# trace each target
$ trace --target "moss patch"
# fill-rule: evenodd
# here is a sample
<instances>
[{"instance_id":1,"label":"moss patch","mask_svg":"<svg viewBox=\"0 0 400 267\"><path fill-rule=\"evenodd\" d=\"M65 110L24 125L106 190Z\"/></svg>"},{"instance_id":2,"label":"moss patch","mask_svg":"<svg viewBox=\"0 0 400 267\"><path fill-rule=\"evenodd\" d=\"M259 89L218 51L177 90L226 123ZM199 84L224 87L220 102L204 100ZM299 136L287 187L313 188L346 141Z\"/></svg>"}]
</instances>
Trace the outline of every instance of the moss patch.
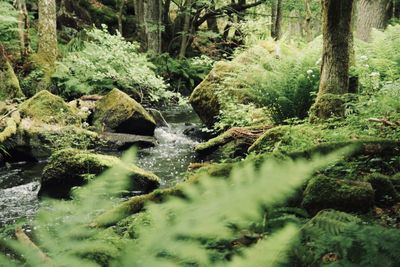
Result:
<instances>
[{"instance_id":1,"label":"moss patch","mask_svg":"<svg viewBox=\"0 0 400 267\"><path fill-rule=\"evenodd\" d=\"M315 104L311 107L310 112L310 120L313 122L317 122L321 120L326 120L330 118L339 117L344 117L345 110L343 98L339 95L329 94L323 94L317 98Z\"/></svg>"},{"instance_id":2,"label":"moss patch","mask_svg":"<svg viewBox=\"0 0 400 267\"><path fill-rule=\"evenodd\" d=\"M24 95L20 87L20 85L17 76L16 76L12 67L10 63L6 60L2 61L0 58L0 100L3 100L16 98L20 98L24 97Z\"/></svg>"},{"instance_id":3,"label":"moss patch","mask_svg":"<svg viewBox=\"0 0 400 267\"><path fill-rule=\"evenodd\" d=\"M104 155L91 153L92 152L73 149L65 149L57 152L52 155L48 164L45 168L42 175L42 183L41 194L45 194L54 197L68 197L72 187L84 185L87 181L87 177L92 177L97 175L109 168L120 163L119 159L113 156ZM129 170L131 174L130 177L131 179L130 190L148 192L152 191L159 186L159 178L153 174L143 170L132 164L133 165L126 166Z\"/></svg>"},{"instance_id":4,"label":"moss patch","mask_svg":"<svg viewBox=\"0 0 400 267\"><path fill-rule=\"evenodd\" d=\"M366 177L365 180L371 184L373 189L374 189L375 195L375 201L377 204L384 205L391 205L395 203L399 198L399 196L395 189L393 184L390 178L387 176L377 173L373 173Z\"/></svg>"},{"instance_id":5,"label":"moss patch","mask_svg":"<svg viewBox=\"0 0 400 267\"><path fill-rule=\"evenodd\" d=\"M66 125L80 125L81 119L78 114L78 110L68 105L62 98L52 94L46 90L42 90L34 96L23 103L19 107L22 117L28 117L34 120L39 121L44 123Z\"/></svg>"},{"instance_id":6,"label":"moss patch","mask_svg":"<svg viewBox=\"0 0 400 267\"><path fill-rule=\"evenodd\" d=\"M96 106L93 119L93 124L97 130L102 132L107 131L143 135L153 135L156 124L154 119L140 104L123 92L117 89L114 89L95 104Z\"/></svg>"},{"instance_id":7,"label":"moss patch","mask_svg":"<svg viewBox=\"0 0 400 267\"><path fill-rule=\"evenodd\" d=\"M370 183L364 182L359 182L335 179L330 178L323 176L319 176L310 180L304 192L304 196L302 206L307 209L310 213L314 214L323 209L335 209L340 211L355 212L368 212L374 203L374 191Z\"/></svg>"}]
</instances>

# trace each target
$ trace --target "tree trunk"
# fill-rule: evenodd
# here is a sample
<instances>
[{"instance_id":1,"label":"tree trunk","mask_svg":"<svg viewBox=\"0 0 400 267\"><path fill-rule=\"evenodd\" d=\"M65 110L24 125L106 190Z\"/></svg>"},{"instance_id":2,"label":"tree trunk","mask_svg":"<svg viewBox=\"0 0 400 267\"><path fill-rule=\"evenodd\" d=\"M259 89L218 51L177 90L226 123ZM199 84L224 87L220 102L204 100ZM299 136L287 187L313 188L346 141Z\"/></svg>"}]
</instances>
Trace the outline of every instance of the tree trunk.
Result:
<instances>
[{"instance_id":1,"label":"tree trunk","mask_svg":"<svg viewBox=\"0 0 400 267\"><path fill-rule=\"evenodd\" d=\"M207 19L207 24L208 30L213 32L215 33L219 33L219 29L218 27L217 20L216 16L212 16ZM215 12L215 8L216 8L215 4L215 0L211 0L210 9L211 12Z\"/></svg>"},{"instance_id":2,"label":"tree trunk","mask_svg":"<svg viewBox=\"0 0 400 267\"><path fill-rule=\"evenodd\" d=\"M388 11L391 6L391 0L358 0L357 9L357 20L356 24L357 30L356 34L357 38L367 42L370 41L371 28L381 29L385 29L387 25L388 21Z\"/></svg>"},{"instance_id":3,"label":"tree trunk","mask_svg":"<svg viewBox=\"0 0 400 267\"><path fill-rule=\"evenodd\" d=\"M39 12L38 29L39 40L38 41L38 53L40 57L46 61L50 66L54 65L58 55L57 39L56 22L56 4L55 0L39 0L38 3Z\"/></svg>"},{"instance_id":4,"label":"tree trunk","mask_svg":"<svg viewBox=\"0 0 400 267\"><path fill-rule=\"evenodd\" d=\"M180 50L179 54L179 58L185 58L190 32L191 11L191 10L192 0L186 0L185 7L185 16L183 29L182 33Z\"/></svg>"},{"instance_id":5,"label":"tree trunk","mask_svg":"<svg viewBox=\"0 0 400 267\"><path fill-rule=\"evenodd\" d=\"M277 10L277 0L272 0L271 5L271 37L273 37L275 36L276 28L276 24Z\"/></svg>"},{"instance_id":6,"label":"tree trunk","mask_svg":"<svg viewBox=\"0 0 400 267\"><path fill-rule=\"evenodd\" d=\"M337 105L340 101L331 95L340 95L348 92L349 82L349 62L352 40L352 26L353 0L322 0L323 30L323 50L320 82L318 95L313 110L314 115L319 118L325 118L331 116L328 114L335 113L340 109ZM329 96L334 101L329 104Z\"/></svg>"},{"instance_id":7,"label":"tree trunk","mask_svg":"<svg viewBox=\"0 0 400 267\"><path fill-rule=\"evenodd\" d=\"M146 31L147 41L147 50L157 54L161 52L161 38L162 30L161 32L162 14L162 7L161 0L146 0L145 11L146 27L147 33Z\"/></svg>"},{"instance_id":8,"label":"tree trunk","mask_svg":"<svg viewBox=\"0 0 400 267\"><path fill-rule=\"evenodd\" d=\"M147 49L146 27L145 18L145 13L144 0L135 0L134 4L136 20L138 29L137 32L137 37L139 42L140 42L142 50L146 51Z\"/></svg>"},{"instance_id":9,"label":"tree trunk","mask_svg":"<svg viewBox=\"0 0 400 267\"><path fill-rule=\"evenodd\" d=\"M119 5L117 17L118 23L118 30L121 35L123 35L123 14L126 2L126 0L119 0L118 7Z\"/></svg>"},{"instance_id":10,"label":"tree trunk","mask_svg":"<svg viewBox=\"0 0 400 267\"><path fill-rule=\"evenodd\" d=\"M31 51L30 45L29 34L29 27L30 29L29 18L25 0L16 0L16 2L15 3L19 13L18 20L18 24L20 40L20 46L21 56L23 59L27 57Z\"/></svg>"},{"instance_id":11,"label":"tree trunk","mask_svg":"<svg viewBox=\"0 0 400 267\"><path fill-rule=\"evenodd\" d=\"M275 40L279 40L281 38L282 16L282 0L273 0L272 5L272 10L273 14L272 15L272 22L271 35Z\"/></svg>"},{"instance_id":12,"label":"tree trunk","mask_svg":"<svg viewBox=\"0 0 400 267\"><path fill-rule=\"evenodd\" d=\"M304 0L304 5L306 12L306 16L304 22L304 29L307 42L308 42L312 41L313 37L311 25L312 19L312 13L310 5L310 0Z\"/></svg>"}]
</instances>

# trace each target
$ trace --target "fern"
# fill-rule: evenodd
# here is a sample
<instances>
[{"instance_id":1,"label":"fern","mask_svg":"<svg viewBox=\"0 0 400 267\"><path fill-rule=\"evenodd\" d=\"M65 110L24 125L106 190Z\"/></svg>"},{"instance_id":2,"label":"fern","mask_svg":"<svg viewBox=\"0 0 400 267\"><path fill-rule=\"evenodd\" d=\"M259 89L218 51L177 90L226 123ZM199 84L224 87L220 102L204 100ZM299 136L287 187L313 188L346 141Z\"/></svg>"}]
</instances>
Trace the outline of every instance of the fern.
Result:
<instances>
[{"instance_id":1,"label":"fern","mask_svg":"<svg viewBox=\"0 0 400 267\"><path fill-rule=\"evenodd\" d=\"M98 266L98 264L116 266L181 266L185 265L206 266L243 266L245 261L247 266L277 266L285 261L291 241L297 234L297 230L292 226L285 227L281 232L271 236L261 236L257 244L243 251L243 255L234 257L231 262L223 261L216 262L212 257L213 252L207 249L201 240L232 240L238 237L232 226L242 228L259 219L262 208L275 206L283 201L317 169L334 160L337 156L330 156L308 162L300 161L281 164L269 161L264 163L258 171L250 163L233 171L229 180L224 180L203 176L196 185L185 184L182 188L185 198L173 198L162 204L152 204L147 207L145 224L139 225L137 239L130 241L113 240L112 229L103 230L90 227L91 221L100 213L112 207L118 199L128 180L123 166L114 167L92 181L87 186L74 190L73 201L46 201L36 221L35 241L46 255L34 248L11 241L11 247L24 257L29 266ZM118 253L110 255L117 243L125 250L119 258ZM12 262L0 258L0 265L12 266ZM128 154L124 158L125 162L131 160L132 156ZM117 259L110 262L113 257Z\"/></svg>"},{"instance_id":2,"label":"fern","mask_svg":"<svg viewBox=\"0 0 400 267\"><path fill-rule=\"evenodd\" d=\"M296 261L300 261L302 266L319 266L323 261L323 256L330 253L336 256L337 260L328 264L330 266L398 266L400 263L400 257L398 254L398 249L400 245L400 234L398 230L391 230L375 225L365 225L360 218L354 216L346 213L330 210L332 211L323 211L318 214L306 224L302 229L303 241L304 247L296 250L295 255Z\"/></svg>"}]
</instances>

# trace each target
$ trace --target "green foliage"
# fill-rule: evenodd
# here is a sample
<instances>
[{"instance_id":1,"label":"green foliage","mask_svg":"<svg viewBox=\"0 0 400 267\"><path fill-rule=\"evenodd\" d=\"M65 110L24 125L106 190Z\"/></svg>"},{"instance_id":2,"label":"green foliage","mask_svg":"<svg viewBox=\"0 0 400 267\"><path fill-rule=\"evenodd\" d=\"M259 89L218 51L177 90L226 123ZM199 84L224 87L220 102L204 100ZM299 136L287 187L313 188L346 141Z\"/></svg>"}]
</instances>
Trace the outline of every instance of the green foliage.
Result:
<instances>
[{"instance_id":1,"label":"green foliage","mask_svg":"<svg viewBox=\"0 0 400 267\"><path fill-rule=\"evenodd\" d=\"M189 95L196 86L204 79L211 69L213 65L213 60L208 57L204 55L198 57L187 59L188 58L180 59L176 59L167 54L161 54L152 58L152 61L156 67L155 71L158 75L162 77L169 83L171 88L176 91L184 95Z\"/></svg>"},{"instance_id":2,"label":"green foliage","mask_svg":"<svg viewBox=\"0 0 400 267\"><path fill-rule=\"evenodd\" d=\"M389 26L384 32L382 32L375 30L372 35L372 43L357 43L356 47L357 63L355 71L359 75L363 91L373 90L379 89L379 79L383 81L393 81L400 78L400 25Z\"/></svg>"},{"instance_id":3,"label":"green foliage","mask_svg":"<svg viewBox=\"0 0 400 267\"><path fill-rule=\"evenodd\" d=\"M128 184L126 169L121 165L115 166L96 179L91 180L87 186L74 190L72 201L45 201L36 221L34 240L50 258L43 259L35 248L8 241L9 245L23 257L21 264L25 262L30 266L96 266L100 265L123 266L241 266L278 266L286 261L286 255L297 230L292 225L271 236L260 237L256 245L243 250L243 255L233 257L231 261L223 260L216 262L212 252L204 246L203 240L232 240L241 235L234 229L240 229L261 218L263 208L267 207L271 208L283 201L317 169L336 159L338 155L333 155L320 159L309 162L301 161L289 161L281 164L271 161L265 162L258 171L250 164L234 170L228 179L220 179L204 176L195 184L182 185L183 198L171 198L167 203L147 205L146 223L137 227L135 234L138 239L131 241L117 237L112 229L103 230L90 227L92 221L101 213L115 205L121 192ZM0 257L0 264L12 266L12 262ZM126 165L133 159L129 153L123 158ZM114 247L124 248L124 253L120 254Z\"/></svg>"},{"instance_id":4,"label":"green foliage","mask_svg":"<svg viewBox=\"0 0 400 267\"><path fill-rule=\"evenodd\" d=\"M332 266L398 266L400 262L400 258L397 252L400 244L400 231L393 229L388 229L375 225L365 225L359 218L345 213L334 211L323 211L317 215L302 228L303 236L303 247L299 246L297 251L295 251L294 262L301 266ZM330 261L322 257L329 254L332 255L334 260Z\"/></svg>"},{"instance_id":5,"label":"green foliage","mask_svg":"<svg viewBox=\"0 0 400 267\"><path fill-rule=\"evenodd\" d=\"M53 77L61 94L69 98L92 93L105 93L116 87L119 88L129 94L146 101L157 102L168 99L176 95L171 92L167 91L167 86L163 80L155 74L153 70L154 66L147 60L146 55L138 52L139 47L137 43L131 43L127 41L118 33L115 35L111 35L107 32L107 28L104 25L103 29L93 29L87 32L89 41L85 41L84 50L69 53L63 60L59 62Z\"/></svg>"},{"instance_id":6,"label":"green foliage","mask_svg":"<svg viewBox=\"0 0 400 267\"><path fill-rule=\"evenodd\" d=\"M257 72L250 71L256 78L252 84L248 88L253 91L259 103L269 109L274 122L281 123L285 120L291 118L298 118L303 119L308 115L308 111L311 105L314 101L314 93L318 90L319 78L319 64L318 59L320 55L320 41L319 38L300 51L290 51L290 54L277 58L271 57L267 59L263 59L259 64L263 67Z\"/></svg>"},{"instance_id":7,"label":"green foliage","mask_svg":"<svg viewBox=\"0 0 400 267\"><path fill-rule=\"evenodd\" d=\"M12 1L1 1L0 4L0 43L4 45L9 49L16 50L19 48L18 37L18 21L17 17L18 15L17 11L12 5Z\"/></svg>"}]
</instances>

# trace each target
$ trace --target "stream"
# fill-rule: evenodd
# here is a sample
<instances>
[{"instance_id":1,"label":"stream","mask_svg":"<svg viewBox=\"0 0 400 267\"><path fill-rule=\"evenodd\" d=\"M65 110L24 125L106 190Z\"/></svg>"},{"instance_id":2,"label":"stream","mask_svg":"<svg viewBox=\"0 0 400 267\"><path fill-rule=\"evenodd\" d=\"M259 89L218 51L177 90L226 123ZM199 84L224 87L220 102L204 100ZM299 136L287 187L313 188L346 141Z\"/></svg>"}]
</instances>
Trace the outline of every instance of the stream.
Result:
<instances>
[{"instance_id":1,"label":"stream","mask_svg":"<svg viewBox=\"0 0 400 267\"><path fill-rule=\"evenodd\" d=\"M191 108L185 108L177 107L166 110L162 112L165 119L168 123L170 127L158 127L155 132L155 136L158 142L157 146L139 150L136 164L142 168L153 172L161 178L161 188L171 187L183 179L183 175L190 163L195 161L196 157L194 150L194 146L201 140L185 135L185 131L194 127L200 127L200 120ZM12 164L8 164L0 169L0 227L4 225L14 223L20 218L30 218L34 216L40 204L37 195L40 188L40 180L42 171L46 164L46 160L36 163L31 163L23 162Z\"/></svg>"}]
</instances>

